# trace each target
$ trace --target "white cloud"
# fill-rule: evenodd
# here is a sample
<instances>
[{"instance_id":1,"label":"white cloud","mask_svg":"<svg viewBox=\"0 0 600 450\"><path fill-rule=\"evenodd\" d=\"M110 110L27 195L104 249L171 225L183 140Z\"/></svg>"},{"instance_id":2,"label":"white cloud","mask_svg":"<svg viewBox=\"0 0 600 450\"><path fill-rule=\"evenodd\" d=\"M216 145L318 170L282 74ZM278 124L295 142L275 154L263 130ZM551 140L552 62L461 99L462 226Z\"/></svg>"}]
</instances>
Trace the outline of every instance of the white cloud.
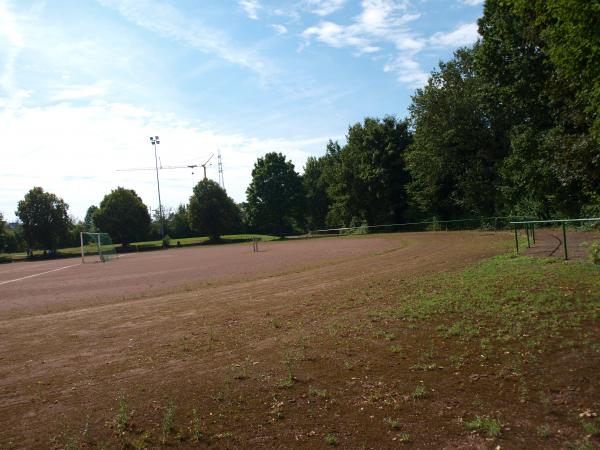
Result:
<instances>
[{"instance_id":1,"label":"white cloud","mask_svg":"<svg viewBox=\"0 0 600 450\"><path fill-rule=\"evenodd\" d=\"M188 18L172 5L152 0L98 0L104 5L115 9L125 18L136 25L194 48L204 53L213 54L228 62L244 67L264 76L271 72L267 67L267 63L253 51L240 48L231 43L229 37L219 30L206 26L198 21Z\"/></svg>"},{"instance_id":2,"label":"white cloud","mask_svg":"<svg viewBox=\"0 0 600 450\"><path fill-rule=\"evenodd\" d=\"M347 0L306 0L306 5L308 10L314 14L321 16L326 16L342 8L345 4Z\"/></svg>"},{"instance_id":3,"label":"white cloud","mask_svg":"<svg viewBox=\"0 0 600 450\"><path fill-rule=\"evenodd\" d=\"M19 18L12 10L10 1L0 1L0 51L4 46L5 56L4 66L0 75L0 88L4 93L6 99L0 102L6 105L14 103L18 104L23 97L15 78L15 64L18 56L25 45L25 41L21 32L19 25Z\"/></svg>"},{"instance_id":4,"label":"white cloud","mask_svg":"<svg viewBox=\"0 0 600 450\"><path fill-rule=\"evenodd\" d=\"M477 24L473 23L474 24L462 24L452 31L447 33L439 32L435 33L430 39L431 44L438 46L449 47L458 47L473 44L479 37Z\"/></svg>"},{"instance_id":5,"label":"white cloud","mask_svg":"<svg viewBox=\"0 0 600 450\"><path fill-rule=\"evenodd\" d=\"M102 97L107 93L109 83L105 82L100 82L89 85L72 85L55 93L50 99L57 102L75 100L80 100L88 98L95 98Z\"/></svg>"},{"instance_id":6,"label":"white cloud","mask_svg":"<svg viewBox=\"0 0 600 450\"><path fill-rule=\"evenodd\" d=\"M8 220L13 220L17 202L34 186L41 186L63 198L70 206L70 212L81 219L90 205L99 203L105 194L119 186L135 189L147 205L153 208L157 207L155 176L152 171L136 171L118 172L117 169L154 167L154 157L147 136L160 135L159 155L163 165L184 165L202 162L219 147L223 156L225 183L228 193L237 201L245 201L245 191L251 179L251 171L256 158L270 151L281 151L301 170L308 156L323 148L330 136L278 138L262 138L234 133L215 132L206 126L187 123L170 114L162 114L129 104L105 102L98 100L82 106L63 103L42 107L21 108L0 110L0 134L3 140L2 152L10 150L10 157L3 153L0 177L4 183L0 194L0 210ZM164 170L160 172L163 204L172 207L188 201L193 184L200 180L201 170L196 169L194 176L188 168L179 170ZM207 176L218 180L217 168L214 164L207 169Z\"/></svg>"},{"instance_id":7,"label":"white cloud","mask_svg":"<svg viewBox=\"0 0 600 450\"><path fill-rule=\"evenodd\" d=\"M484 0L462 0L462 4L463 3L467 5L474 6L482 5L484 2Z\"/></svg>"},{"instance_id":8,"label":"white cloud","mask_svg":"<svg viewBox=\"0 0 600 450\"><path fill-rule=\"evenodd\" d=\"M278 34L282 35L287 33L288 31L288 30L284 25L278 24L272 24L271 26Z\"/></svg>"},{"instance_id":9,"label":"white cloud","mask_svg":"<svg viewBox=\"0 0 600 450\"><path fill-rule=\"evenodd\" d=\"M258 12L261 8L259 0L239 0L238 3L241 8L242 8L249 18L254 20L258 20Z\"/></svg>"},{"instance_id":10,"label":"white cloud","mask_svg":"<svg viewBox=\"0 0 600 450\"><path fill-rule=\"evenodd\" d=\"M421 51L428 42L409 28L409 24L419 18L419 14L410 11L410 3L406 0L361 0L361 13L348 25L342 25L328 21L322 21L318 25L307 28L302 34L309 43L312 38L336 48L353 47L357 55L366 54L381 53L391 44L394 48L393 53L388 56L388 62L384 67L384 71L396 73L399 82L413 86L422 85L422 81L427 79L427 75L414 59L414 55Z\"/></svg>"},{"instance_id":11,"label":"white cloud","mask_svg":"<svg viewBox=\"0 0 600 450\"><path fill-rule=\"evenodd\" d=\"M427 81L429 75L423 72L418 62L408 56L404 56L400 55L390 60L384 67L384 71L396 74L398 81L404 84L416 87L423 86Z\"/></svg>"}]
</instances>

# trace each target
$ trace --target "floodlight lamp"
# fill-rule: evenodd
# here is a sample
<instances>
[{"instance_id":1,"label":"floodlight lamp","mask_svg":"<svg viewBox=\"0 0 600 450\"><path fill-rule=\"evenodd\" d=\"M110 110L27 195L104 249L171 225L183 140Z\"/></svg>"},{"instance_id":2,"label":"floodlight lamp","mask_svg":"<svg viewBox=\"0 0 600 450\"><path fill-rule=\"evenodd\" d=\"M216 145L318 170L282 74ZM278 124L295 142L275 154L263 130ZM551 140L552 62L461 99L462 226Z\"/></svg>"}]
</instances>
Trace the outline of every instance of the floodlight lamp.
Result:
<instances>
[{"instance_id":1,"label":"floodlight lamp","mask_svg":"<svg viewBox=\"0 0 600 450\"><path fill-rule=\"evenodd\" d=\"M159 139L159 136L155 136L155 138L158 142Z\"/></svg>"},{"instance_id":2,"label":"floodlight lamp","mask_svg":"<svg viewBox=\"0 0 600 450\"><path fill-rule=\"evenodd\" d=\"M152 143L154 140L154 139L155 138L151 137L149 138Z\"/></svg>"}]
</instances>

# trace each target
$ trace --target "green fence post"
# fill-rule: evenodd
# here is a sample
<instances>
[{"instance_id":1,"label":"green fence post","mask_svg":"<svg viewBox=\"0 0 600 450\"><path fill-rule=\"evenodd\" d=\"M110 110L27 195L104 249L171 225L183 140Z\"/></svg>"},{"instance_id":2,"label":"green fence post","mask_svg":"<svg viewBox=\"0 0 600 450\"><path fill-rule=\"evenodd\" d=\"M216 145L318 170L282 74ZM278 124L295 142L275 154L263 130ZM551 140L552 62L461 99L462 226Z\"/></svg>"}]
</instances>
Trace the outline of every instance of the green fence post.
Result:
<instances>
[{"instance_id":1,"label":"green fence post","mask_svg":"<svg viewBox=\"0 0 600 450\"><path fill-rule=\"evenodd\" d=\"M535 234L535 224L532 224L532 231L533 243L535 246L536 241Z\"/></svg>"},{"instance_id":2,"label":"green fence post","mask_svg":"<svg viewBox=\"0 0 600 450\"><path fill-rule=\"evenodd\" d=\"M519 252L519 246L518 237L517 224L515 224L515 235L516 251L517 255Z\"/></svg>"},{"instance_id":3,"label":"green fence post","mask_svg":"<svg viewBox=\"0 0 600 450\"><path fill-rule=\"evenodd\" d=\"M526 223L525 226L527 238L527 247L530 248L530 241L529 228L529 224Z\"/></svg>"},{"instance_id":4,"label":"green fence post","mask_svg":"<svg viewBox=\"0 0 600 450\"><path fill-rule=\"evenodd\" d=\"M568 260L568 251L567 244L566 227L566 223L563 222L562 226L563 230L563 243L565 260Z\"/></svg>"}]
</instances>

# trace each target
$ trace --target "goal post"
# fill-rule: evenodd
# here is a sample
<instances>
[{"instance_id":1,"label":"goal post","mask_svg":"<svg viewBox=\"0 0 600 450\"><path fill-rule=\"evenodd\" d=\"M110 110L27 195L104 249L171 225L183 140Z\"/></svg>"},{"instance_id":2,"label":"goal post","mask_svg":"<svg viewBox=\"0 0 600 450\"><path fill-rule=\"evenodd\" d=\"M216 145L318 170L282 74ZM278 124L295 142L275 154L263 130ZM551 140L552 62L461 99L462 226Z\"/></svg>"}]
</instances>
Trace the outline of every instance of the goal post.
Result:
<instances>
[{"instance_id":1,"label":"goal post","mask_svg":"<svg viewBox=\"0 0 600 450\"><path fill-rule=\"evenodd\" d=\"M115 247L108 233L80 232L81 255L82 263L95 262L106 262L117 258Z\"/></svg>"}]
</instances>

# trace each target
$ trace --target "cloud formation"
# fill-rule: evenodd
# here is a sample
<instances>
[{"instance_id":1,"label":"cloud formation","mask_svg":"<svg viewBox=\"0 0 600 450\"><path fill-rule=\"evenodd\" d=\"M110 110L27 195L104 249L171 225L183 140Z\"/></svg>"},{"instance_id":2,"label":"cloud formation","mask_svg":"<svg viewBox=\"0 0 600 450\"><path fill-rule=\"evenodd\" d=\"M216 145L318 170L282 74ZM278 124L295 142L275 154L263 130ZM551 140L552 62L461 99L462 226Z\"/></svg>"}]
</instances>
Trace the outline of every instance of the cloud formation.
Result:
<instances>
[{"instance_id":1,"label":"cloud formation","mask_svg":"<svg viewBox=\"0 0 600 450\"><path fill-rule=\"evenodd\" d=\"M191 47L204 53L213 54L222 59L229 62L251 70L261 75L265 75L269 72L266 61L258 55L255 51L237 46L232 43L227 35L220 30L207 26L196 20L191 19L182 14L178 9L169 4L152 0L98 0L104 5L115 9L125 18L138 26ZM249 0L248 3L254 3Z\"/></svg>"},{"instance_id":2,"label":"cloud formation","mask_svg":"<svg viewBox=\"0 0 600 450\"><path fill-rule=\"evenodd\" d=\"M430 39L431 44L438 46L451 47L459 47L473 44L479 37L477 24L474 23L470 24L462 24L452 31L447 33L439 32L435 33Z\"/></svg>"},{"instance_id":3,"label":"cloud formation","mask_svg":"<svg viewBox=\"0 0 600 450\"><path fill-rule=\"evenodd\" d=\"M249 18L254 20L258 20L258 12L261 8L259 0L239 0L238 2L239 6L243 9Z\"/></svg>"}]
</instances>

